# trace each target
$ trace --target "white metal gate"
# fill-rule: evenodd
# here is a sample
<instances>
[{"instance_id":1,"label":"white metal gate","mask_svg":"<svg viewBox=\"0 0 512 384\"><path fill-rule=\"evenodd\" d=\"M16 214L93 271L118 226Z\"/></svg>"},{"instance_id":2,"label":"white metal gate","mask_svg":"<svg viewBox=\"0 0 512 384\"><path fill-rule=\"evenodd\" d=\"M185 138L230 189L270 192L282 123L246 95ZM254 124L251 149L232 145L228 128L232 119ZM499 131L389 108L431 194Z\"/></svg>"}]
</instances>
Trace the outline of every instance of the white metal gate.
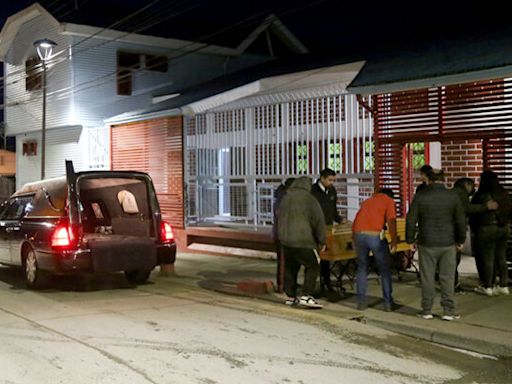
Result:
<instances>
[{"instance_id":1,"label":"white metal gate","mask_svg":"<svg viewBox=\"0 0 512 384\"><path fill-rule=\"evenodd\" d=\"M354 95L345 94L334 96L238 109L215 110L185 118L185 177L187 192L187 223L210 221L227 222L255 226L270 225L272 221L273 192L279 183L288 177L307 175L317 177L322 169L328 167L338 172L337 183L339 207L348 218L353 217L361 199L368 197L373 191L373 149L371 116L357 101Z\"/></svg>"}]
</instances>

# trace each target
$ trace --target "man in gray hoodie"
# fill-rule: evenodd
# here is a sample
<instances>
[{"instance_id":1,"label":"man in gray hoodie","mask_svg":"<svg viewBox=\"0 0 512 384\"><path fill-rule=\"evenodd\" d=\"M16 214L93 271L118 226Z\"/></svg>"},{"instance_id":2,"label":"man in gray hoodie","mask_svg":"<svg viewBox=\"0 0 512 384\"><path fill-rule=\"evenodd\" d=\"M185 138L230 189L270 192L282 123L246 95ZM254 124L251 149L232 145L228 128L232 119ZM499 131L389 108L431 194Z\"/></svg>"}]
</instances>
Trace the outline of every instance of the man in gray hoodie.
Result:
<instances>
[{"instance_id":1,"label":"man in gray hoodie","mask_svg":"<svg viewBox=\"0 0 512 384\"><path fill-rule=\"evenodd\" d=\"M312 297L319 271L319 260L318 251L325 249L326 238L324 217L319 203L311 193L312 181L310 177L300 177L293 182L284 198L281 202L278 214L278 237L284 249L285 263L285 269L284 290L290 298L286 303L292 305L300 305L312 308L319 308L323 307ZM301 297L297 293L297 276L301 266L305 266L305 274Z\"/></svg>"}]
</instances>

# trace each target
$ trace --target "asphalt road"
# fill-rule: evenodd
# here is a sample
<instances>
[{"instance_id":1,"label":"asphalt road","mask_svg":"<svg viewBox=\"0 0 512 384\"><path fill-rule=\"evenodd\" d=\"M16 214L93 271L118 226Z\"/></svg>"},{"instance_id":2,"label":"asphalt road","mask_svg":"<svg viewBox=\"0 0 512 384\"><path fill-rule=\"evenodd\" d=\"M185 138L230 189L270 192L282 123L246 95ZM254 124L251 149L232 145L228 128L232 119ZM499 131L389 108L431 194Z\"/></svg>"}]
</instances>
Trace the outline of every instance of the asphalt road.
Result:
<instances>
[{"instance_id":1,"label":"asphalt road","mask_svg":"<svg viewBox=\"0 0 512 384\"><path fill-rule=\"evenodd\" d=\"M76 279L67 278L56 280L54 288L35 292L24 289L19 272L0 266L0 383L10 384L51 383L208 383L380 383L510 383L510 361L497 360L491 357L476 356L401 336L354 321L324 316L321 311L301 310L256 300L228 296L201 289L197 284L211 270L228 270L237 259L226 258L226 265L200 265L203 273L191 274L192 268L185 260L181 262L181 276L164 278L153 276L150 283L137 287L129 286L121 275Z\"/></svg>"}]
</instances>

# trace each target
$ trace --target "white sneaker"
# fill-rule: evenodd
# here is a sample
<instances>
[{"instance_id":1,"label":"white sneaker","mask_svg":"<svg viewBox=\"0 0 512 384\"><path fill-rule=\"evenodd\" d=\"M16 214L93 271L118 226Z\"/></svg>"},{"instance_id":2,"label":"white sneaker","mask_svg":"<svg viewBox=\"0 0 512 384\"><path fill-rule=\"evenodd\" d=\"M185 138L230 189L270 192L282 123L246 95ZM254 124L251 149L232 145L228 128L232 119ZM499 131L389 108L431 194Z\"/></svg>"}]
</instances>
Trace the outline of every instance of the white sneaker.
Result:
<instances>
[{"instance_id":1,"label":"white sneaker","mask_svg":"<svg viewBox=\"0 0 512 384\"><path fill-rule=\"evenodd\" d=\"M292 297L288 297L285 301L285 303L286 305L295 306L299 305L300 300L297 298Z\"/></svg>"},{"instance_id":2,"label":"white sneaker","mask_svg":"<svg viewBox=\"0 0 512 384\"><path fill-rule=\"evenodd\" d=\"M423 311L419 311L421 312L417 313L417 316L426 320L430 320L434 318L433 314L431 312Z\"/></svg>"},{"instance_id":3,"label":"white sneaker","mask_svg":"<svg viewBox=\"0 0 512 384\"><path fill-rule=\"evenodd\" d=\"M510 293L509 288L507 287L496 286L495 288L494 286L493 293L495 295L509 295Z\"/></svg>"},{"instance_id":4,"label":"white sneaker","mask_svg":"<svg viewBox=\"0 0 512 384\"><path fill-rule=\"evenodd\" d=\"M306 307L313 308L323 308L323 305L319 303L311 296L302 296L301 298L300 296L299 304Z\"/></svg>"},{"instance_id":5,"label":"white sneaker","mask_svg":"<svg viewBox=\"0 0 512 384\"><path fill-rule=\"evenodd\" d=\"M493 289L491 288L486 288L482 286L479 286L474 289L476 293L479 293L488 296L492 296L493 294Z\"/></svg>"},{"instance_id":6,"label":"white sneaker","mask_svg":"<svg viewBox=\"0 0 512 384\"><path fill-rule=\"evenodd\" d=\"M442 316L442 320L448 321L452 321L460 319L460 315L458 314L445 314Z\"/></svg>"}]
</instances>

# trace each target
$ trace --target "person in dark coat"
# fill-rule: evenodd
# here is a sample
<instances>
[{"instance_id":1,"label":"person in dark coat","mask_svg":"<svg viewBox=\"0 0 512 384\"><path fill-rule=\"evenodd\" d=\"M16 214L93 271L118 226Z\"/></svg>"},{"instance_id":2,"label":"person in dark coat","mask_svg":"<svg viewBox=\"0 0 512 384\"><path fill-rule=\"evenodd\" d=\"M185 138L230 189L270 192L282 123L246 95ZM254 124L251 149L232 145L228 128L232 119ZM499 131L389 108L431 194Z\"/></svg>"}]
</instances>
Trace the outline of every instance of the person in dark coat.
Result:
<instances>
[{"instance_id":1,"label":"person in dark coat","mask_svg":"<svg viewBox=\"0 0 512 384\"><path fill-rule=\"evenodd\" d=\"M483 284L475 289L476 292L489 296L497 294L509 295L508 280L508 274L506 256L506 250L507 244L510 234L509 226L511 209L511 201L508 193L500 183L496 174L488 169L481 173L479 187L470 204L484 204L491 200L497 201L498 207L496 210L477 213L470 216L470 225L475 234L475 242L483 267ZM496 272L496 268L499 275L499 286L493 287Z\"/></svg>"},{"instance_id":2,"label":"person in dark coat","mask_svg":"<svg viewBox=\"0 0 512 384\"><path fill-rule=\"evenodd\" d=\"M320 177L312 187L311 192L320 204L325 220L325 225L332 225L336 223L341 223L342 219L337 210L337 193L333 185L335 180L336 173L332 169L326 168L320 172ZM322 260L320 264L321 287L322 291L326 289L331 292L334 291L331 285L330 276L330 262L327 260Z\"/></svg>"},{"instance_id":3,"label":"person in dark coat","mask_svg":"<svg viewBox=\"0 0 512 384\"><path fill-rule=\"evenodd\" d=\"M425 164L420 169L420 177L422 181L422 183L417 187L415 192L416 194L425 190L429 184L428 174L433 170L432 166Z\"/></svg>"},{"instance_id":4,"label":"person in dark coat","mask_svg":"<svg viewBox=\"0 0 512 384\"><path fill-rule=\"evenodd\" d=\"M475 182L469 178L465 177L457 180L454 184L453 189L459 196L467 216L468 215L486 212L490 210L495 210L498 208L498 204L493 200L489 200L488 202L480 204L470 204L470 197L474 195L475 191ZM460 263L462 251L457 251L455 279L455 292L462 292L458 278L458 267ZM477 266L478 273L480 277L480 281L483 281L483 266L481 266L480 258L477 254L477 249L472 249L472 250Z\"/></svg>"},{"instance_id":5,"label":"person in dark coat","mask_svg":"<svg viewBox=\"0 0 512 384\"><path fill-rule=\"evenodd\" d=\"M325 250L326 236L323 214L318 202L311 194L311 178L303 176L293 182L280 204L278 215L278 237L283 247L285 259L285 271L284 290L289 298L286 303L292 305L300 305L312 308L322 308L312 295L315 288L319 270L319 251ZM302 295L298 296L297 287L297 277L301 266L305 266L304 282L302 288Z\"/></svg>"},{"instance_id":6,"label":"person in dark coat","mask_svg":"<svg viewBox=\"0 0 512 384\"><path fill-rule=\"evenodd\" d=\"M466 215L460 199L454 191L447 189L443 183L444 179L444 174L442 170L433 170L429 175L430 185L423 191L415 195L406 219L406 240L410 245L412 251L419 251L420 274L422 293L422 310L418 315L425 319L433 319L432 309L435 293L435 276L436 268L439 267L439 280L441 288L441 305L444 311L441 319L449 321L460 318L455 308L454 291L454 282L456 262L456 249L461 250L466 236ZM418 235L416 238L416 228L418 228Z\"/></svg>"},{"instance_id":7,"label":"person in dark coat","mask_svg":"<svg viewBox=\"0 0 512 384\"><path fill-rule=\"evenodd\" d=\"M288 178L277 187L274 193L273 212L273 222L272 233L276 248L277 259L276 282L276 291L280 293L283 292L284 284L284 256L281 244L278 237L278 212L280 204L288 189L296 178Z\"/></svg>"}]
</instances>

